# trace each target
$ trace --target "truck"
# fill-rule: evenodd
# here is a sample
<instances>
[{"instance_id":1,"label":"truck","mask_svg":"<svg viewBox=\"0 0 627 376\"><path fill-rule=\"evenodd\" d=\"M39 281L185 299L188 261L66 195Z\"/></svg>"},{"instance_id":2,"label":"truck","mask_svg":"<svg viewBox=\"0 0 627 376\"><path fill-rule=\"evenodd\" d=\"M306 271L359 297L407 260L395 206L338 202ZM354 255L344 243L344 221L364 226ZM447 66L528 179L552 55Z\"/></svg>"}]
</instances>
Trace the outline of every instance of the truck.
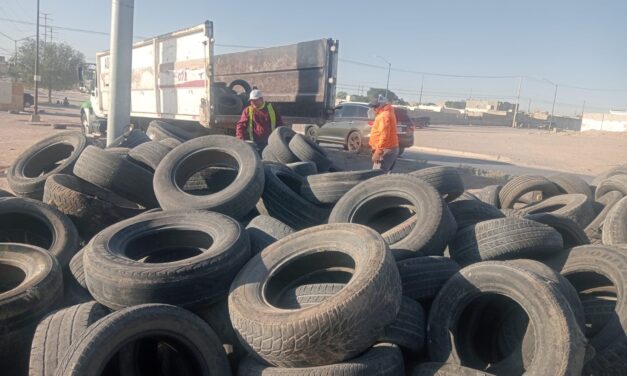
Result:
<instances>
[{"instance_id":1,"label":"truck","mask_svg":"<svg viewBox=\"0 0 627 376\"><path fill-rule=\"evenodd\" d=\"M322 124L333 114L336 90L339 41L328 38L281 46L218 55L214 55L214 30L212 21L207 21L200 25L166 34L135 43L132 50L131 121L133 128L146 129L151 120L161 120L183 127L195 127L210 133L234 134L235 125L248 101L248 93L258 87L264 94L264 98L275 106L287 124L301 123ZM109 51L97 53L93 80L83 79L91 99L82 105L80 111L84 131L88 134L103 135L106 131L106 124L111 96L111 56Z\"/></svg>"}]
</instances>

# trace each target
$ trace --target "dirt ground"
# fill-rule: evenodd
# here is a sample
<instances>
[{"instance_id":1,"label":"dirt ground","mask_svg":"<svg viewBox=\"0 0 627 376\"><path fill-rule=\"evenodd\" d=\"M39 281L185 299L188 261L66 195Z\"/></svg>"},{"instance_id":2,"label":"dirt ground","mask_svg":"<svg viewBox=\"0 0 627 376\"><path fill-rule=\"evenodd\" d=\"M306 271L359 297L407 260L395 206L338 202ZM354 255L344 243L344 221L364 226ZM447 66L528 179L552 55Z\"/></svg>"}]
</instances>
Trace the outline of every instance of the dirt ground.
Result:
<instances>
[{"instance_id":1,"label":"dirt ground","mask_svg":"<svg viewBox=\"0 0 627 376\"><path fill-rule=\"evenodd\" d=\"M420 150L442 153L459 152L459 156L490 158L515 165L576 173L591 176L617 165L627 163L627 133L593 131L585 132L564 132L554 133L550 131L533 129L521 129L502 127L480 126L433 126L416 131L414 145Z\"/></svg>"}]
</instances>

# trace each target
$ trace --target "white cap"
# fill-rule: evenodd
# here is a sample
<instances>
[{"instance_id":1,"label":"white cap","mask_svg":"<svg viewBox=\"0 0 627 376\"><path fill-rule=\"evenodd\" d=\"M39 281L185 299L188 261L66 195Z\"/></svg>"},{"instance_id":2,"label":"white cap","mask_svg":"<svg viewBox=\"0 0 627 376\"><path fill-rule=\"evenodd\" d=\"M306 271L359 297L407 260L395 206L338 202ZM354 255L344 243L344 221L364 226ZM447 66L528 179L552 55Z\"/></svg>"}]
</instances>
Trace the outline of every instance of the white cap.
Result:
<instances>
[{"instance_id":1,"label":"white cap","mask_svg":"<svg viewBox=\"0 0 627 376\"><path fill-rule=\"evenodd\" d=\"M255 100L259 99L263 97L263 95L261 91L257 89L255 89L250 92L249 100Z\"/></svg>"}]
</instances>

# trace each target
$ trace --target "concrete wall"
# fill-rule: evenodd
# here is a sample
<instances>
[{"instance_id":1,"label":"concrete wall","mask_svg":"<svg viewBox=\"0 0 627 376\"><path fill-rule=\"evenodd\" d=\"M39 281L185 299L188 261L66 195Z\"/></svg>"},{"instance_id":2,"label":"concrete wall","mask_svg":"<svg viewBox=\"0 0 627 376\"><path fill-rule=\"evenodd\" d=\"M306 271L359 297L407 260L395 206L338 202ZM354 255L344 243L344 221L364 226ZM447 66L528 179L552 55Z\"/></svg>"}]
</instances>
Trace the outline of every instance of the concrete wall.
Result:
<instances>
[{"instance_id":1,"label":"concrete wall","mask_svg":"<svg viewBox=\"0 0 627 376\"><path fill-rule=\"evenodd\" d=\"M10 82L6 81L0 81L0 110L6 111L9 110L19 111L23 109L23 84Z\"/></svg>"},{"instance_id":2,"label":"concrete wall","mask_svg":"<svg viewBox=\"0 0 627 376\"><path fill-rule=\"evenodd\" d=\"M593 113L585 113L583 116L581 130L583 131L596 130L621 132L627 132L627 115L617 114Z\"/></svg>"}]
</instances>

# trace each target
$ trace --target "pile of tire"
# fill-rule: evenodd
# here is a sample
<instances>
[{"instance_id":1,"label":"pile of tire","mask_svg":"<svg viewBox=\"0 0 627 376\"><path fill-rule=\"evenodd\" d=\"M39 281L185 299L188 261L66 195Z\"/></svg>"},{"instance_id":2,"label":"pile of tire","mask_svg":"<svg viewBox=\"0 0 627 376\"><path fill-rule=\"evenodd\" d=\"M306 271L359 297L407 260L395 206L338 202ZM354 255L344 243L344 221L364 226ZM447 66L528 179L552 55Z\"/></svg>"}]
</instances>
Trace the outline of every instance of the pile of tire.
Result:
<instances>
[{"instance_id":1,"label":"pile of tire","mask_svg":"<svg viewBox=\"0 0 627 376\"><path fill-rule=\"evenodd\" d=\"M318 149L291 145L297 136L280 127L272 135L267 150L286 159L264 161L252 146L227 135L198 136L153 123L147 133L129 132L112 148L99 149L78 133L64 132L42 141L23 153L8 170L7 177L14 194L0 191L0 368L6 375L328 375L626 375L627 369L627 165L597 176L592 186L575 175L519 176L504 184L467 192L456 168L431 166L405 175L368 171L320 172L319 159L289 157L288 152Z\"/></svg>"}]
</instances>

